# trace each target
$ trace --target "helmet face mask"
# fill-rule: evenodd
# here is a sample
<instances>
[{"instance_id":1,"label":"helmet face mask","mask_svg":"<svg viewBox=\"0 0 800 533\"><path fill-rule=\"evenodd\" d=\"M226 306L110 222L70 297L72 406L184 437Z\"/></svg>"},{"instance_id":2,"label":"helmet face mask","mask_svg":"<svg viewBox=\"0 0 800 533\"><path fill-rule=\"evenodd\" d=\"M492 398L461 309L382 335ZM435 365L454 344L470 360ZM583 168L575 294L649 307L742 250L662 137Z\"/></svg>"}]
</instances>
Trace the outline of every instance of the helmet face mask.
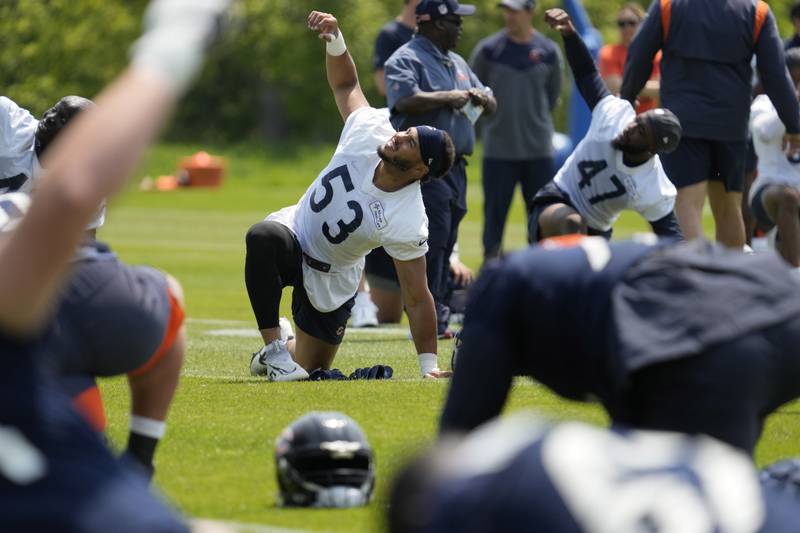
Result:
<instances>
[{"instance_id":1,"label":"helmet face mask","mask_svg":"<svg viewBox=\"0 0 800 533\"><path fill-rule=\"evenodd\" d=\"M302 417L286 428L276 442L275 456L277 477L280 491L279 504L287 506L328 507L351 507L365 505L370 501L374 487L374 467L372 451L361 428L350 418L340 413L330 412L312 412Z\"/></svg>"}]
</instances>

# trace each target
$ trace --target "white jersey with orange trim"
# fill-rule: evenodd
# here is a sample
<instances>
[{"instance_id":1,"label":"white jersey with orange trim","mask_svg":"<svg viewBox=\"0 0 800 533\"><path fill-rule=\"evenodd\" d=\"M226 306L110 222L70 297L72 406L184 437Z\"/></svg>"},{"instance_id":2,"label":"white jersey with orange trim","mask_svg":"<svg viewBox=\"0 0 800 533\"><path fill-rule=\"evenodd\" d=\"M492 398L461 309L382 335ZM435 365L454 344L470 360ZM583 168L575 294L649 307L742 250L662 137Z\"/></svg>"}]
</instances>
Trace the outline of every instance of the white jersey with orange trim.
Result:
<instances>
[{"instance_id":1,"label":"white jersey with orange trim","mask_svg":"<svg viewBox=\"0 0 800 533\"><path fill-rule=\"evenodd\" d=\"M391 257L403 261L416 259L427 253L428 225L419 183L413 183L397 191L389 192L378 189L372 181L380 159L376 150L395 133L385 110L363 107L353 112L347 119L334 155L297 204L271 214L266 218L287 226L297 238L303 252L314 261L303 261L304 288L317 311L328 312L337 309L355 294L363 271L365 257L372 249L382 246ZM317 262L328 265L327 272L309 265Z\"/></svg>"},{"instance_id":2,"label":"white jersey with orange trim","mask_svg":"<svg viewBox=\"0 0 800 533\"><path fill-rule=\"evenodd\" d=\"M589 131L555 176L554 182L570 199L577 210L591 228L601 231L609 231L623 210L633 210L652 223L667 216L673 211L677 190L668 178L657 155L637 167L628 167L623 160L623 153L613 148L610 142L635 119L635 111L630 103L617 97L608 95L595 106Z\"/></svg>"}]
</instances>

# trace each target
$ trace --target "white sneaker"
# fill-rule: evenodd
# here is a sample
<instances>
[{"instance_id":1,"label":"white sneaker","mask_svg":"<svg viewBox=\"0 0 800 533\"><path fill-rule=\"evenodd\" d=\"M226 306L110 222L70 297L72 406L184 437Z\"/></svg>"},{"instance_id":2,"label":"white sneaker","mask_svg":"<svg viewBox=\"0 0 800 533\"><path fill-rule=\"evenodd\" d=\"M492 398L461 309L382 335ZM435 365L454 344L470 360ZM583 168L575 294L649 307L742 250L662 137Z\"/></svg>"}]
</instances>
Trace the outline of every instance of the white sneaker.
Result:
<instances>
[{"instance_id":1,"label":"white sneaker","mask_svg":"<svg viewBox=\"0 0 800 533\"><path fill-rule=\"evenodd\" d=\"M295 334L291 322L285 317L279 317L280 339L286 341L290 340L295 338Z\"/></svg>"},{"instance_id":2,"label":"white sneaker","mask_svg":"<svg viewBox=\"0 0 800 533\"><path fill-rule=\"evenodd\" d=\"M308 378L308 373L292 359L291 355L286 347L286 341L280 340L276 340L263 347L257 352L252 355L250 366L251 375L259 375L266 376L269 381L285 382L302 380Z\"/></svg>"},{"instance_id":3,"label":"white sneaker","mask_svg":"<svg viewBox=\"0 0 800 533\"><path fill-rule=\"evenodd\" d=\"M368 293L358 293L356 297L355 304L352 310L350 326L354 328L377 327L379 323L377 316L378 308L369 297Z\"/></svg>"}]
</instances>

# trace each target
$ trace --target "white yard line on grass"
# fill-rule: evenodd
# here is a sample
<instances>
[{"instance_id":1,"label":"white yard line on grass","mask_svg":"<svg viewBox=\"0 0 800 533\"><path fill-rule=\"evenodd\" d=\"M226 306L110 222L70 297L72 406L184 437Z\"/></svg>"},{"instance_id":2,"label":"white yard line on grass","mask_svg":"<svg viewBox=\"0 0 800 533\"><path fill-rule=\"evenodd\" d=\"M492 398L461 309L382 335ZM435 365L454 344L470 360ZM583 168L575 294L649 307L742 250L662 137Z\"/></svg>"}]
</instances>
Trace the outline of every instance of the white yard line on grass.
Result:
<instances>
[{"instance_id":1,"label":"white yard line on grass","mask_svg":"<svg viewBox=\"0 0 800 533\"><path fill-rule=\"evenodd\" d=\"M379 328L348 328L345 338L372 336L395 336L399 338L407 338L409 331L403 328ZM248 328L230 328L206 330L203 334L213 336L239 337L254 338L261 338L260 333L252 327Z\"/></svg>"},{"instance_id":2,"label":"white yard line on grass","mask_svg":"<svg viewBox=\"0 0 800 533\"><path fill-rule=\"evenodd\" d=\"M264 378L254 377L247 375L216 375L200 373L191 371L184 371L181 375L181 379L199 379L220 382L230 382L232 381L244 383L271 383ZM434 379L410 378L399 378L393 377L389 380L371 380L375 382L432 382L449 382L445 379L438 380ZM313 382L301 381L295 383L326 383L326 381ZM360 382L371 381L369 380L354 380ZM331 383L340 382L336 380L332 380ZM340 381L350 382L350 380L342 380Z\"/></svg>"},{"instance_id":3,"label":"white yard line on grass","mask_svg":"<svg viewBox=\"0 0 800 533\"><path fill-rule=\"evenodd\" d=\"M229 532L244 533L312 533L311 530L283 528L260 524L252 524L206 519L200 518L191 520L192 530L198 533L225 533Z\"/></svg>"},{"instance_id":4,"label":"white yard line on grass","mask_svg":"<svg viewBox=\"0 0 800 533\"><path fill-rule=\"evenodd\" d=\"M194 318L188 317L185 321L190 324L222 325L247 325L252 323L247 321L241 320L221 319L207 318Z\"/></svg>"}]
</instances>

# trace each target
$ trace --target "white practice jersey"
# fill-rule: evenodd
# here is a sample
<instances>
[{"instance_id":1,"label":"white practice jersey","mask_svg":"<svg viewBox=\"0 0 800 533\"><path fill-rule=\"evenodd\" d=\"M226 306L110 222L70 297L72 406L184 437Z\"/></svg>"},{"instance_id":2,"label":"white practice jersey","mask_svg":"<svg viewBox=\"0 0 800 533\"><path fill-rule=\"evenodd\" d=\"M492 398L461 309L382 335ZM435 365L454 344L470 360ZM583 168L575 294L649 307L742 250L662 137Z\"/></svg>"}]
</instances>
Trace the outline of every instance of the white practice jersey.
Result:
<instances>
[{"instance_id":1,"label":"white practice jersey","mask_svg":"<svg viewBox=\"0 0 800 533\"><path fill-rule=\"evenodd\" d=\"M750 189L750 201L759 189L766 185L787 185L800 189L800 164L793 164L788 160L783 147L783 137L786 131L772 103L767 95L760 95L752 102L750 118L750 126L755 150L758 157L758 175Z\"/></svg>"},{"instance_id":2,"label":"white practice jersey","mask_svg":"<svg viewBox=\"0 0 800 533\"><path fill-rule=\"evenodd\" d=\"M19 192L30 193L35 183L42 171L35 149L35 134L39 121L28 111L20 107L12 100L4 96L0 96L0 194L14 191ZM88 225L86 229L96 229L104 224L105 206L105 200L98 209L93 221Z\"/></svg>"},{"instance_id":3,"label":"white practice jersey","mask_svg":"<svg viewBox=\"0 0 800 533\"><path fill-rule=\"evenodd\" d=\"M602 99L594 108L590 127L586 135L554 177L555 183L570 199L587 224L595 230L608 231L624 209L634 210L649 221L654 222L670 214L673 210L677 191L664 172L659 157L655 156L639 166L631 167L624 164L622 152L613 148L611 142L625 127L635 119L635 112L630 103L617 97L609 95Z\"/></svg>"},{"instance_id":4,"label":"white practice jersey","mask_svg":"<svg viewBox=\"0 0 800 533\"><path fill-rule=\"evenodd\" d=\"M380 160L376 150L395 133L385 110L363 107L352 113L347 119L336 150L332 158L297 204L271 214L266 218L284 224L295 234L304 253L316 260L331 265L327 273L303 264L304 286L311 302L318 311L329 312L338 308L356 293L363 269L365 255L381 245L391 257L400 260L415 260L427 252L428 226L419 183L414 183L394 192L381 191L373 183L374 174Z\"/></svg>"},{"instance_id":5,"label":"white practice jersey","mask_svg":"<svg viewBox=\"0 0 800 533\"><path fill-rule=\"evenodd\" d=\"M4 96L0 96L0 194L12 190L29 191L33 178L37 177L40 170L38 159L35 152L35 134L39 121L28 111L18 106L15 102ZM11 186L11 181L23 183L15 183Z\"/></svg>"}]
</instances>

